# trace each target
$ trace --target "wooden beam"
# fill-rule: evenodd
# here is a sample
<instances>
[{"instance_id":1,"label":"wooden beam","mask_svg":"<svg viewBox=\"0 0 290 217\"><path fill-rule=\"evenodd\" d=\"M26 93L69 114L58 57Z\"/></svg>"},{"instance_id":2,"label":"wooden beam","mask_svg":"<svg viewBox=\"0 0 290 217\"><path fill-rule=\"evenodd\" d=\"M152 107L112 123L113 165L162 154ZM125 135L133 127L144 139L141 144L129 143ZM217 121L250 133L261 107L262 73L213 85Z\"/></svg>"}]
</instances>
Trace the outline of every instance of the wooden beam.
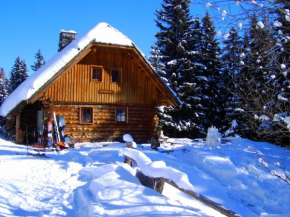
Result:
<instances>
[{"instance_id":1,"label":"wooden beam","mask_svg":"<svg viewBox=\"0 0 290 217\"><path fill-rule=\"evenodd\" d=\"M99 90L98 93L101 94L114 94L114 90Z\"/></svg>"}]
</instances>

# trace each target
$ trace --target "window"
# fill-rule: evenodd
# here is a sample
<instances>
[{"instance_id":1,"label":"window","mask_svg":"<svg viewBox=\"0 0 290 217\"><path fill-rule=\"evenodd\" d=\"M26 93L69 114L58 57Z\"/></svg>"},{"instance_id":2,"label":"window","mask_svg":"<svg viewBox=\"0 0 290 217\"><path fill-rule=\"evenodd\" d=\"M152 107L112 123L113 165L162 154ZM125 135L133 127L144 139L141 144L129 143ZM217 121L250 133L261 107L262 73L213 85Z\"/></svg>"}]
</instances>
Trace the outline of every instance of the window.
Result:
<instances>
[{"instance_id":1,"label":"window","mask_svg":"<svg viewBox=\"0 0 290 217\"><path fill-rule=\"evenodd\" d=\"M93 107L81 107L80 110L80 123L83 124L89 124L93 123Z\"/></svg>"},{"instance_id":2,"label":"window","mask_svg":"<svg viewBox=\"0 0 290 217\"><path fill-rule=\"evenodd\" d=\"M101 67L93 67L92 70L92 79L93 81L102 82L102 76L103 72L102 74L103 68Z\"/></svg>"},{"instance_id":3,"label":"window","mask_svg":"<svg viewBox=\"0 0 290 217\"><path fill-rule=\"evenodd\" d=\"M112 70L112 82L115 83L121 82L121 69L115 68L113 69Z\"/></svg>"},{"instance_id":4,"label":"window","mask_svg":"<svg viewBox=\"0 0 290 217\"><path fill-rule=\"evenodd\" d=\"M119 123L126 123L127 121L127 109L125 108L116 108L116 122Z\"/></svg>"}]
</instances>

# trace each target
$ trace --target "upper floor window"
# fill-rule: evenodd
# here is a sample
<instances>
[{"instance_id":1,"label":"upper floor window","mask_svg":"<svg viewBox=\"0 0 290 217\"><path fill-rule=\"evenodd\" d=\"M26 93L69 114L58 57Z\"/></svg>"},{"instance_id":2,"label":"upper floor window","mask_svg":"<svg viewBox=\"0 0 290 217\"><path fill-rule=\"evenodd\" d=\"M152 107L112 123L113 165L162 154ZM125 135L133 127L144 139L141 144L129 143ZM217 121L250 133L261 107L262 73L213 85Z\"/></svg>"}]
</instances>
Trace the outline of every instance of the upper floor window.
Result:
<instances>
[{"instance_id":1,"label":"upper floor window","mask_svg":"<svg viewBox=\"0 0 290 217\"><path fill-rule=\"evenodd\" d=\"M95 81L102 82L102 80L103 68L101 67L93 67L92 70L92 80Z\"/></svg>"},{"instance_id":2,"label":"upper floor window","mask_svg":"<svg viewBox=\"0 0 290 217\"><path fill-rule=\"evenodd\" d=\"M121 69L119 68L113 68L112 71L112 81L113 83L117 83L121 82Z\"/></svg>"}]
</instances>

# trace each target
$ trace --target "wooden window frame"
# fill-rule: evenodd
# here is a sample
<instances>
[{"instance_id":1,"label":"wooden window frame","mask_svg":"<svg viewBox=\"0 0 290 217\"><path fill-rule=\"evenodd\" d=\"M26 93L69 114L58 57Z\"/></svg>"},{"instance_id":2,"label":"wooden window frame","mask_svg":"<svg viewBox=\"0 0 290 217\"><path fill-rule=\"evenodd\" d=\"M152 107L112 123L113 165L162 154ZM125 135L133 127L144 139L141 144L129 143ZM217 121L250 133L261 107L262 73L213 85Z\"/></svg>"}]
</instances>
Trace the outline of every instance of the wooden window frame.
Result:
<instances>
[{"instance_id":1,"label":"wooden window frame","mask_svg":"<svg viewBox=\"0 0 290 217\"><path fill-rule=\"evenodd\" d=\"M121 83L122 81L122 68L119 68L115 67L111 69L111 80L110 78L111 82L112 83ZM119 71L119 80L117 81L113 81L113 71Z\"/></svg>"},{"instance_id":2,"label":"wooden window frame","mask_svg":"<svg viewBox=\"0 0 290 217\"><path fill-rule=\"evenodd\" d=\"M128 123L128 115L129 117L128 112L128 108L126 107L117 107L115 110L115 122L118 123L122 124L127 123ZM117 120L118 110L122 110L125 111L125 121L119 121Z\"/></svg>"},{"instance_id":3,"label":"wooden window frame","mask_svg":"<svg viewBox=\"0 0 290 217\"><path fill-rule=\"evenodd\" d=\"M93 124L94 122L94 108L92 107L87 106L83 106L79 108L79 123L82 124ZM91 113L91 118L90 122L84 121L83 120L83 109L90 109Z\"/></svg>"},{"instance_id":4,"label":"wooden window frame","mask_svg":"<svg viewBox=\"0 0 290 217\"><path fill-rule=\"evenodd\" d=\"M104 70L102 66L92 66L91 69L91 80L94 82L103 82ZM100 79L95 79L93 78L94 74L94 69L100 69L101 71L101 79L99 80Z\"/></svg>"}]
</instances>

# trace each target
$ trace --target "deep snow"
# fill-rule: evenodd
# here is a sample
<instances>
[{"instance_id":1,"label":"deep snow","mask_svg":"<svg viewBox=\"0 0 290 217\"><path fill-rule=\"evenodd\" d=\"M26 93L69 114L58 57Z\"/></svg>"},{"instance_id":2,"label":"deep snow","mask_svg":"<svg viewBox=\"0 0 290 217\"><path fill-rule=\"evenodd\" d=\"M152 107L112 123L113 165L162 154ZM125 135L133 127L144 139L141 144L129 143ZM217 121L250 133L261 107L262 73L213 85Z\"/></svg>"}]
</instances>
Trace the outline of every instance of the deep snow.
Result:
<instances>
[{"instance_id":1,"label":"deep snow","mask_svg":"<svg viewBox=\"0 0 290 217\"><path fill-rule=\"evenodd\" d=\"M50 158L43 158L26 155L27 151L26 146L17 145L0 138L0 216L141 216L222 216L222 215L166 184L162 195L141 185L134 176L136 169L123 164L124 159L118 152L126 147L124 143L92 143L78 144L79 149L70 149L59 152L47 151L46 155ZM172 144L163 144L161 150L175 150L169 154L153 151L148 144L138 145L137 150L141 151L148 158L148 162L163 161L165 165L186 174L195 191L224 206L244 216L289 216L290 185L273 175L262 166L261 159L265 161L270 169L275 169L277 173L284 174L290 166L290 150L267 143L260 143L238 138L229 138L217 147L207 146L205 141L201 140L177 139L170 139ZM37 153L29 148L29 153ZM286 170L280 168L284 166Z\"/></svg>"}]
</instances>

